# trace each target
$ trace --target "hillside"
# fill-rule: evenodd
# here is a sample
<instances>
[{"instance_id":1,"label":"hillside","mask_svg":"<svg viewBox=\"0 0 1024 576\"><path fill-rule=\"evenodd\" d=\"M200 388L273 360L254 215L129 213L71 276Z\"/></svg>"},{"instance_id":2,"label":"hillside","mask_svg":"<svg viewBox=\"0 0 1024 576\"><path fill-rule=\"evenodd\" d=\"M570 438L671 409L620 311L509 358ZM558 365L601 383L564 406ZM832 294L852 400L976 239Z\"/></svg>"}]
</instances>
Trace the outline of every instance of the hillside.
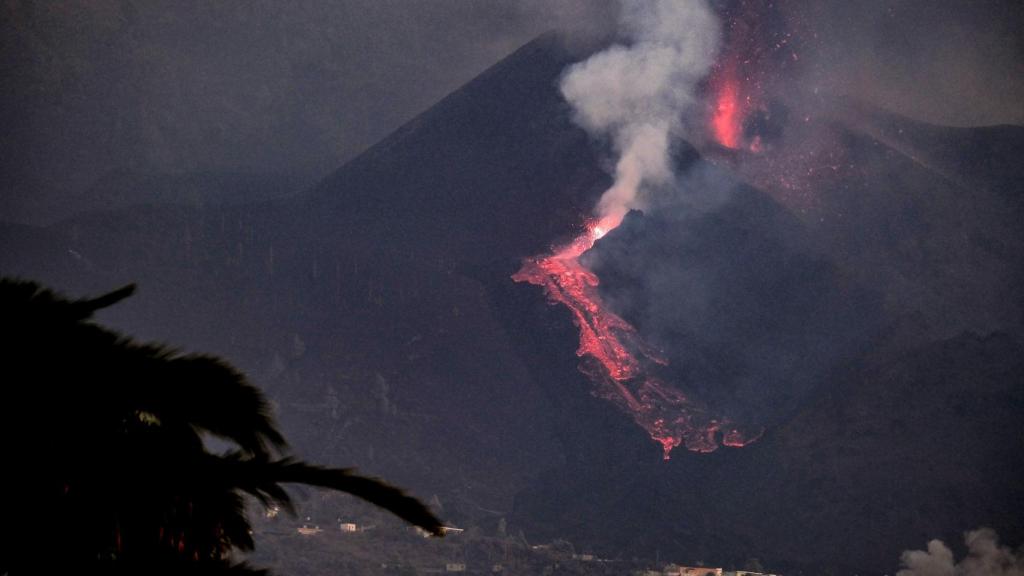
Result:
<instances>
[{"instance_id":1,"label":"hillside","mask_svg":"<svg viewBox=\"0 0 1024 576\"><path fill-rule=\"evenodd\" d=\"M131 334L225 356L269 393L296 451L309 458L384 476L444 505L445 516L457 525L493 526L502 518L533 543L562 538L609 558L654 557L735 565L757 556L772 570L884 573L895 568L900 550L986 524L1014 543L1024 539L1022 471L1021 260L1019 155L1024 149L1021 127L954 129L924 125L852 105L822 112L804 127L794 123L765 153L750 155L681 146L679 194L656 210L632 214L588 255L602 280L602 295L669 356L671 373L682 388L709 405L767 429L759 443L704 455L678 451L663 463L660 448L615 407L593 396L575 355L577 336L568 311L547 305L539 289L510 281L521 260L571 236L607 184L608 151L575 127L555 87L563 67L581 56L550 34L531 42L306 192L260 202L110 207L44 228L0 225L0 272L35 278L77 297L138 281L139 295L100 319ZM843 159L825 178L780 181L809 162L805 147ZM334 512L310 500L308 514L332 522Z\"/></svg>"}]
</instances>

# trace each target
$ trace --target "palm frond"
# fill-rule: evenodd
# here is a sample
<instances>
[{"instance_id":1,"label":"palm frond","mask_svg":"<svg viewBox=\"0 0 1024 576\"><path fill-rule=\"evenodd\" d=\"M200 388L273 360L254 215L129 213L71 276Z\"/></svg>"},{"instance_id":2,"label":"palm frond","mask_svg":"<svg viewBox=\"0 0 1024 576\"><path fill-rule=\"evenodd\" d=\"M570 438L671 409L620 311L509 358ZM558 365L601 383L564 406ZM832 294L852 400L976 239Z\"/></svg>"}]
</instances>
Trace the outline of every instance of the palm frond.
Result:
<instances>
[{"instance_id":1,"label":"palm frond","mask_svg":"<svg viewBox=\"0 0 1024 576\"><path fill-rule=\"evenodd\" d=\"M398 517L437 536L443 536L442 522L419 500L379 479L356 474L353 470L318 466L289 458L271 461L258 459L243 459L235 457L224 459L221 464L226 468L224 478L231 478L234 485L258 498L263 503L272 500L291 509L291 498L280 489L279 483L296 483L345 492L385 509Z\"/></svg>"},{"instance_id":2,"label":"palm frond","mask_svg":"<svg viewBox=\"0 0 1024 576\"><path fill-rule=\"evenodd\" d=\"M53 534L53 547L64 550L63 563L83 566L100 558L110 558L114 573L262 573L244 564L230 564L227 552L254 548L243 495L249 494L266 506L279 505L292 512L292 501L283 484L296 483L346 492L378 506L438 536L443 534L441 522L423 503L381 480L358 475L353 470L323 467L288 458L274 459L286 446L264 394L231 365L213 356L184 354L159 344L141 344L91 321L92 314L133 294L133 284L95 298L71 300L31 282L0 279L0 357L18 381L2 388L0 431L9 437L33 429L18 459L31 464L1 482L10 494L27 496L25 508L15 503L13 515L0 524L29 536L18 541L17 552L0 552L0 573L24 558L39 558L49 542L34 546L36 532L44 530L46 519L59 517L84 521L90 527L83 533ZM202 442L204 432L235 442L237 450L227 454L211 454ZM46 414L47 427L36 429L39 414Z\"/></svg>"},{"instance_id":3,"label":"palm frond","mask_svg":"<svg viewBox=\"0 0 1024 576\"><path fill-rule=\"evenodd\" d=\"M133 295L136 290L136 284L129 284L103 295L94 298L78 300L70 303L71 309L76 311L80 319L85 319L90 318L95 311L108 307L120 301Z\"/></svg>"},{"instance_id":4,"label":"palm frond","mask_svg":"<svg viewBox=\"0 0 1024 576\"><path fill-rule=\"evenodd\" d=\"M247 380L245 376L226 363L214 357L198 355L177 356L158 348L148 348L141 351L149 358L139 365L138 386L128 392L139 401L139 409L153 412L158 418L188 423L197 428L236 443L246 453L265 456L270 449L281 450L286 444L273 419L270 406L261 391Z\"/></svg>"}]
</instances>

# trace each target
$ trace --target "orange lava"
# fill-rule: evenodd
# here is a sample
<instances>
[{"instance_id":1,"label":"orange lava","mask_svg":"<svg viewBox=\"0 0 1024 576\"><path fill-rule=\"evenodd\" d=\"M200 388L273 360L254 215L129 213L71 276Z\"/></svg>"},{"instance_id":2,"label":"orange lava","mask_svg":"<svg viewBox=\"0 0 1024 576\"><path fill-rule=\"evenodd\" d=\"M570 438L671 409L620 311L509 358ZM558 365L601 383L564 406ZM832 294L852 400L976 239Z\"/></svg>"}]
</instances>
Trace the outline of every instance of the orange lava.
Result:
<instances>
[{"instance_id":1,"label":"orange lava","mask_svg":"<svg viewBox=\"0 0 1024 576\"><path fill-rule=\"evenodd\" d=\"M743 124L746 114L740 94L740 89L734 68L730 66L723 70L717 81L714 109L711 120L711 127L714 138L722 146L731 149L738 149L741 143Z\"/></svg>"},{"instance_id":2,"label":"orange lava","mask_svg":"<svg viewBox=\"0 0 1024 576\"><path fill-rule=\"evenodd\" d=\"M590 223L585 232L569 244L548 254L527 259L512 279L517 282L525 282L543 287L550 301L563 305L572 313L574 322L580 331L580 342L576 353L581 359L580 369L596 384L595 395L610 401L625 411L663 448L664 458L669 459L672 450L679 445L696 452L711 452L718 448L718 436L722 434L723 444L730 446L742 446L750 441L741 431L730 427L727 420L710 418L703 409L674 387L664 382L654 374L658 366L667 366L667 360L643 340L632 325L606 307L598 292L599 278L579 261L579 257L606 233L617 226L620 222L607 220Z\"/></svg>"}]
</instances>

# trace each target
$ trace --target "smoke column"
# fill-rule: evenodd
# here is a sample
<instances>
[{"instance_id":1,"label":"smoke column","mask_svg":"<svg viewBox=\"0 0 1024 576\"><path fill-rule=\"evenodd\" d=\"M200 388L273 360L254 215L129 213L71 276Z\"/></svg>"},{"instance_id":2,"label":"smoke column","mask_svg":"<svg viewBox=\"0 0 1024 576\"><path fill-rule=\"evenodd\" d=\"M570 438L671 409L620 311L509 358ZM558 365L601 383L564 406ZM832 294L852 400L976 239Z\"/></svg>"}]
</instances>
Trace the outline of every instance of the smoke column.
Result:
<instances>
[{"instance_id":1,"label":"smoke column","mask_svg":"<svg viewBox=\"0 0 1024 576\"><path fill-rule=\"evenodd\" d=\"M618 225L630 209L644 207L641 191L646 186L664 185L672 180L670 145L681 132L683 114L697 101L696 86L711 69L718 49L720 30L718 19L704 0L632 0L624 3L621 25L622 31L633 43L629 46L616 45L568 69L561 83L562 95L574 108L576 122L594 136L610 137L618 154L614 185L603 194L597 206L597 215L605 231Z\"/></svg>"},{"instance_id":2,"label":"smoke column","mask_svg":"<svg viewBox=\"0 0 1024 576\"><path fill-rule=\"evenodd\" d=\"M696 100L696 86L712 67L720 31L715 17L703 0L659 0L651 2L631 1L624 6L622 22L624 33L634 41L630 47L616 45L568 69L561 84L562 94L574 108L576 121L594 136L611 138L618 154L614 184L602 196L596 208L596 218L587 222L586 230L571 243L526 260L512 280L541 286L550 301L568 307L581 334L577 355L582 359L579 368L595 384L595 394L620 407L662 447L665 460L674 448L681 445L692 451L711 452L721 444L738 447L757 439L761 431L750 434L724 418L717 418L657 375L667 362L658 351L646 343L632 325L609 309L600 297L598 277L580 262L579 257L610 230L618 226L629 209L644 207L644 192L673 182L669 147L682 130L684 113Z\"/></svg>"}]
</instances>

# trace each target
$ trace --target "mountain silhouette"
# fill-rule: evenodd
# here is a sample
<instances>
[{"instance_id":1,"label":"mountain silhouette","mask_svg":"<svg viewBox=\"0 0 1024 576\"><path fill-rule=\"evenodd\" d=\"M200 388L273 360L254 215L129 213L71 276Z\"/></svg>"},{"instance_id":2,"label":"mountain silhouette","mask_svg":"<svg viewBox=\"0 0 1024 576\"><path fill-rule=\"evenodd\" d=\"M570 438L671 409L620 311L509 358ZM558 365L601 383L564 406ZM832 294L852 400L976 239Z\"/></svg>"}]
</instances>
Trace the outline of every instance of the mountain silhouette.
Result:
<instances>
[{"instance_id":1,"label":"mountain silhouette","mask_svg":"<svg viewBox=\"0 0 1024 576\"><path fill-rule=\"evenodd\" d=\"M1013 543L1024 537L1021 451L1024 447L1021 347L1022 257L1020 154L1024 149L1021 127L949 128L922 124L862 105L838 102L802 127L797 115L773 132L772 148L757 156L681 143L676 157L680 180L673 202L631 215L586 255L601 278L602 295L643 334L665 349L678 386L721 413L766 426L764 438L748 447L700 455L676 450L671 461L628 417L593 395L575 354L577 335L568 311L547 305L539 289L510 281L521 260L573 236L607 184L611 150L576 127L556 88L563 69L588 51L547 34L523 47L302 194L253 203L126 207L84 214L45 228L4 225L0 272L34 278L71 293L93 293L137 281L140 295L102 318L120 330L149 339L180 342L228 358L265 390L298 454L324 462L352 464L421 493L437 493L454 523L500 511L532 541L564 537L608 556L646 556L739 565L755 556L774 570L884 572L895 569L901 551L936 537L954 541L962 531L988 524ZM779 184L778 171L801 166L800 145L842 157L841 167L789 189Z\"/></svg>"}]
</instances>

